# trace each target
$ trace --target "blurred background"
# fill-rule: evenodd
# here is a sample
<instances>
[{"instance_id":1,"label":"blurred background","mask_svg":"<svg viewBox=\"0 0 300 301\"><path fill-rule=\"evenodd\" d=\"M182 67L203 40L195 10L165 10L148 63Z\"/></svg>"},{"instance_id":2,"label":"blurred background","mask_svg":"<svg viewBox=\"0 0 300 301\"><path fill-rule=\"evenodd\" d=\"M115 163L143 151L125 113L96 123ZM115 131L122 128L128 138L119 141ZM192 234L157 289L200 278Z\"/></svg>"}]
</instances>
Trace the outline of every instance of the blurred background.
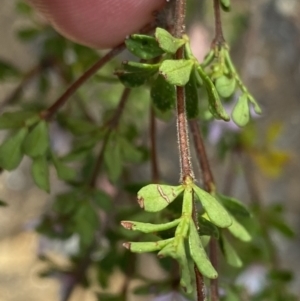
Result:
<instances>
[{"instance_id":1,"label":"blurred background","mask_svg":"<svg viewBox=\"0 0 300 301\"><path fill-rule=\"evenodd\" d=\"M296 234L293 239L287 239L275 233L272 239L276 242L282 267L294 271L294 279L290 286L294 293L300 295L300 129L300 2L296 0L262 0L242 1L232 0L233 11L228 14L223 13L225 36L231 47L232 55L244 82L263 108L263 115L257 118L258 143L261 152L275 152L274 157L262 158L258 152L254 156L253 165L249 167L249 173L254 168L254 178L262 203L282 203L285 208L285 218ZM43 270L44 263L37 258L41 248L60 249L59 243L42 241L34 230L42 214L50 208L52 196L65 188L53 175L51 196L36 188L28 174L28 163L25 159L19 168L12 172L2 172L0 179L0 199L6 201L10 206L0 208L0 301L52 301L59 300L59 278L40 278L37 274ZM2 0L0 12L0 59L9 62L21 70L26 76L38 63L40 47L37 43L24 43L17 36L17 31L32 25L32 21L16 11L16 0ZM211 1L207 0L200 4L196 1L190 5L189 29L193 50L200 61L209 48L213 35L213 19ZM214 146L222 133L208 136L208 150L217 184L225 190L232 184L232 194L241 199L249 200L249 193L245 184L243 173L238 170L237 175L230 185L227 181L229 177L224 177L238 158L234 156L227 158L222 166L214 151ZM163 178L178 181L176 174L177 169L173 162L177 163L176 150L168 151L168 144L176 138L173 126L159 122L159 128L161 172ZM0 85L0 107L17 87L19 83L15 81L3 81ZM56 135L56 147L64 154L68 149L68 136L54 128ZM79 289L71 300L95 300L93 294ZM277 127L281 129L276 137L267 145L266 133ZM33 79L24 92L29 97L36 86ZM57 92L53 89L46 94L48 99L55 99ZM98 92L92 89L89 93L92 97L96 97ZM254 266L250 273L263 273ZM118 287L119 279L117 274L113 286ZM153 269L153 275L159 275L159 270ZM38 15L35 21L44 22ZM70 64L66 55L66 65ZM57 79L53 77L54 86ZM151 263L151 258L146 259Z\"/></svg>"}]
</instances>

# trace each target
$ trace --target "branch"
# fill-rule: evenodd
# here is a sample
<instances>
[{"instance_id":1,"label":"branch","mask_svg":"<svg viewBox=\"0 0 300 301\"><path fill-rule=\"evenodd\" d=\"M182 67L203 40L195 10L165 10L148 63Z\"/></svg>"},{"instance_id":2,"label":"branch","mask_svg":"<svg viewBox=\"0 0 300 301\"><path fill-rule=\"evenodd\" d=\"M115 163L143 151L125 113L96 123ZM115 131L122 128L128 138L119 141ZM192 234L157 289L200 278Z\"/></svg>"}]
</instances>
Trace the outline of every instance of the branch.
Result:
<instances>
[{"instance_id":1,"label":"branch","mask_svg":"<svg viewBox=\"0 0 300 301\"><path fill-rule=\"evenodd\" d=\"M118 127L121 116L123 112L131 91L129 88L125 88L122 94L117 108L114 114L110 120L104 126L108 126L108 130L105 135L101 149L98 156L92 176L89 186L91 187L95 187L97 178L102 165L103 160L105 151L112 131Z\"/></svg>"},{"instance_id":2,"label":"branch","mask_svg":"<svg viewBox=\"0 0 300 301\"><path fill-rule=\"evenodd\" d=\"M188 134L187 118L185 106L185 88L177 86L176 88L177 94L177 128L179 148L180 163L181 173L181 180L183 183L189 179L194 179L194 175L190 159L190 150ZM175 14L174 19L176 20L174 28L174 36L180 39L185 32L186 4L186 0L176 0ZM204 282L203 277L196 266L194 265L195 276L196 280L197 300L200 301L205 301ZM193 196L193 220L197 229L199 228L198 223L198 216L195 201ZM184 59L184 48L182 47L176 52L176 60Z\"/></svg>"},{"instance_id":3,"label":"branch","mask_svg":"<svg viewBox=\"0 0 300 301\"><path fill-rule=\"evenodd\" d=\"M213 0L214 2L214 6L215 24L215 37L212 43L212 46L215 47L215 46L220 47L225 43L225 40L223 34L221 18L220 4L220 0Z\"/></svg>"},{"instance_id":4,"label":"branch","mask_svg":"<svg viewBox=\"0 0 300 301\"><path fill-rule=\"evenodd\" d=\"M200 167L202 171L205 190L210 193L213 193L215 190L215 186L213 177L207 155L203 139L200 130L197 120L191 120L189 123L193 138L195 148ZM210 258L212 264L217 271L218 266L217 249L217 243L215 239L211 238L209 246ZM210 289L211 301L219 301L218 283L218 279L210 279Z\"/></svg>"},{"instance_id":5,"label":"branch","mask_svg":"<svg viewBox=\"0 0 300 301\"><path fill-rule=\"evenodd\" d=\"M104 138L102 146L98 156L92 176L89 185L92 189L96 186L96 181L102 166L105 151L112 131L118 127L119 123L121 117L128 99L131 90L129 88L125 88L122 94L117 108L114 114L110 120L107 124L108 130ZM96 240L94 240L89 248L86 253L84 257L79 264L79 265L72 275L72 279L67 287L61 301L68 301L70 298L77 284L81 282L85 276L86 272L89 267L91 263L91 254L94 250L96 246Z\"/></svg>"},{"instance_id":6,"label":"branch","mask_svg":"<svg viewBox=\"0 0 300 301\"><path fill-rule=\"evenodd\" d=\"M123 51L126 48L125 41L114 48L110 51L108 53L92 66L82 75L58 98L54 104L40 114L42 118L46 120L50 120L56 113L67 101L86 81L90 78L101 68L112 59ZM156 24L150 23L140 30L141 33L147 33L152 31Z\"/></svg>"},{"instance_id":7,"label":"branch","mask_svg":"<svg viewBox=\"0 0 300 301\"><path fill-rule=\"evenodd\" d=\"M187 123L187 118L185 108L185 88L183 87L176 86L177 94L177 128L179 148L180 159L181 169L181 181L185 181L188 177L192 178L194 177L190 160L190 154ZM181 38L185 31L186 4L186 0L176 0L175 15L175 19L176 21L174 29L174 37ZM184 48L182 47L176 52L176 60L184 59Z\"/></svg>"},{"instance_id":8,"label":"branch","mask_svg":"<svg viewBox=\"0 0 300 301\"><path fill-rule=\"evenodd\" d=\"M67 101L87 80L93 76L96 72L113 58L123 51L125 48L125 43L122 43L110 51L108 53L92 66L75 81L55 102L55 103L46 110L42 112L41 113L41 118L45 119L46 120L50 120L56 113Z\"/></svg>"}]
</instances>

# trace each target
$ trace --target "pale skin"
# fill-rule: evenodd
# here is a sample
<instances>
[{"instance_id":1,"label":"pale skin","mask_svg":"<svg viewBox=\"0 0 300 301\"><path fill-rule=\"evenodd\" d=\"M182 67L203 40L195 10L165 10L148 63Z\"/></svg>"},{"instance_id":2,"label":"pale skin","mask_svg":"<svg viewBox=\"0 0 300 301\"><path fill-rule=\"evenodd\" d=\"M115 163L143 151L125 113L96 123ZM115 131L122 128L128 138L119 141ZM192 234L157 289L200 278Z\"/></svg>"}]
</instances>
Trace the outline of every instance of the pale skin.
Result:
<instances>
[{"instance_id":1,"label":"pale skin","mask_svg":"<svg viewBox=\"0 0 300 301\"><path fill-rule=\"evenodd\" d=\"M54 28L63 35L68 38L79 43L95 48L111 48L122 42L126 36L137 31L153 19L153 13L162 8L166 1L164 0L28 0L34 7L46 17Z\"/></svg>"}]
</instances>

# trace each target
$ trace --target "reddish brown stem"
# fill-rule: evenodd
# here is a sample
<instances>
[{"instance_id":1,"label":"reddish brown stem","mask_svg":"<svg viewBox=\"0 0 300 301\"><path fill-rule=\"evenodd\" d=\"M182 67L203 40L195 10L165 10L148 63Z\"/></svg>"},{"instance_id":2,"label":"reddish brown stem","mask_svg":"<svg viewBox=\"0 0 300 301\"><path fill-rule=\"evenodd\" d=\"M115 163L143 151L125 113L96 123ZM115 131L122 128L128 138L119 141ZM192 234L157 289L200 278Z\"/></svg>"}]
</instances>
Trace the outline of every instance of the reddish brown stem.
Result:
<instances>
[{"instance_id":1,"label":"reddish brown stem","mask_svg":"<svg viewBox=\"0 0 300 301\"><path fill-rule=\"evenodd\" d=\"M43 119L50 120L53 116L67 101L87 80L93 76L96 72L113 58L123 51L125 48L125 43L122 43L110 51L108 53L92 66L73 83L55 102L55 103L46 110L42 112L41 111L41 116Z\"/></svg>"},{"instance_id":2,"label":"reddish brown stem","mask_svg":"<svg viewBox=\"0 0 300 301\"><path fill-rule=\"evenodd\" d=\"M218 46L216 47L221 47L225 42L225 40L223 34L221 17L220 4L220 0L213 0L214 2L214 6L215 24L215 37L212 44L213 44L213 47Z\"/></svg>"},{"instance_id":3,"label":"reddish brown stem","mask_svg":"<svg viewBox=\"0 0 300 301\"><path fill-rule=\"evenodd\" d=\"M185 107L185 91L184 87L176 86L177 94L177 128L179 148L180 159L181 177L181 181L185 181L189 177L193 178L193 174L190 159L190 153L189 144L187 123L187 119ZM175 19L176 21L174 29L174 34L176 38L181 38L185 31L186 2L186 0L176 0L175 15ZM184 48L182 47L176 52L176 60L184 59Z\"/></svg>"},{"instance_id":4,"label":"reddish brown stem","mask_svg":"<svg viewBox=\"0 0 300 301\"><path fill-rule=\"evenodd\" d=\"M194 179L194 175L190 159L190 150L188 134L187 118L185 106L185 88L177 86L176 88L177 92L177 128L179 148L180 163L181 173L181 180L183 183L189 178ZM186 0L176 0L175 16L174 36L180 39L185 32L186 4ZM205 301L204 284L203 277L196 266L194 266L195 276L196 280L197 298L198 301ZM198 228L197 210L194 200L193 202L193 219L196 226ZM182 47L177 51L176 55L176 59L184 59L184 48Z\"/></svg>"}]
</instances>

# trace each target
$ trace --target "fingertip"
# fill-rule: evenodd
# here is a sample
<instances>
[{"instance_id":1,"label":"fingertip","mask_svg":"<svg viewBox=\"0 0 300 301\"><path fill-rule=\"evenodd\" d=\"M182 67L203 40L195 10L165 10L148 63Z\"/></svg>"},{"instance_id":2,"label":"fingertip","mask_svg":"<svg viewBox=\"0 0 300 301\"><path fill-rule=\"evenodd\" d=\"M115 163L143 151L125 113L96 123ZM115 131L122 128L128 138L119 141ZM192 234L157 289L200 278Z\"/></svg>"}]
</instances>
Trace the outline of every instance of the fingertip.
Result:
<instances>
[{"instance_id":1,"label":"fingertip","mask_svg":"<svg viewBox=\"0 0 300 301\"><path fill-rule=\"evenodd\" d=\"M164 5L165 0L74 0L29 0L50 22L57 30L65 36L74 41L91 47L100 48L110 48L122 42L126 36L139 30L153 19L153 13Z\"/></svg>"}]
</instances>

